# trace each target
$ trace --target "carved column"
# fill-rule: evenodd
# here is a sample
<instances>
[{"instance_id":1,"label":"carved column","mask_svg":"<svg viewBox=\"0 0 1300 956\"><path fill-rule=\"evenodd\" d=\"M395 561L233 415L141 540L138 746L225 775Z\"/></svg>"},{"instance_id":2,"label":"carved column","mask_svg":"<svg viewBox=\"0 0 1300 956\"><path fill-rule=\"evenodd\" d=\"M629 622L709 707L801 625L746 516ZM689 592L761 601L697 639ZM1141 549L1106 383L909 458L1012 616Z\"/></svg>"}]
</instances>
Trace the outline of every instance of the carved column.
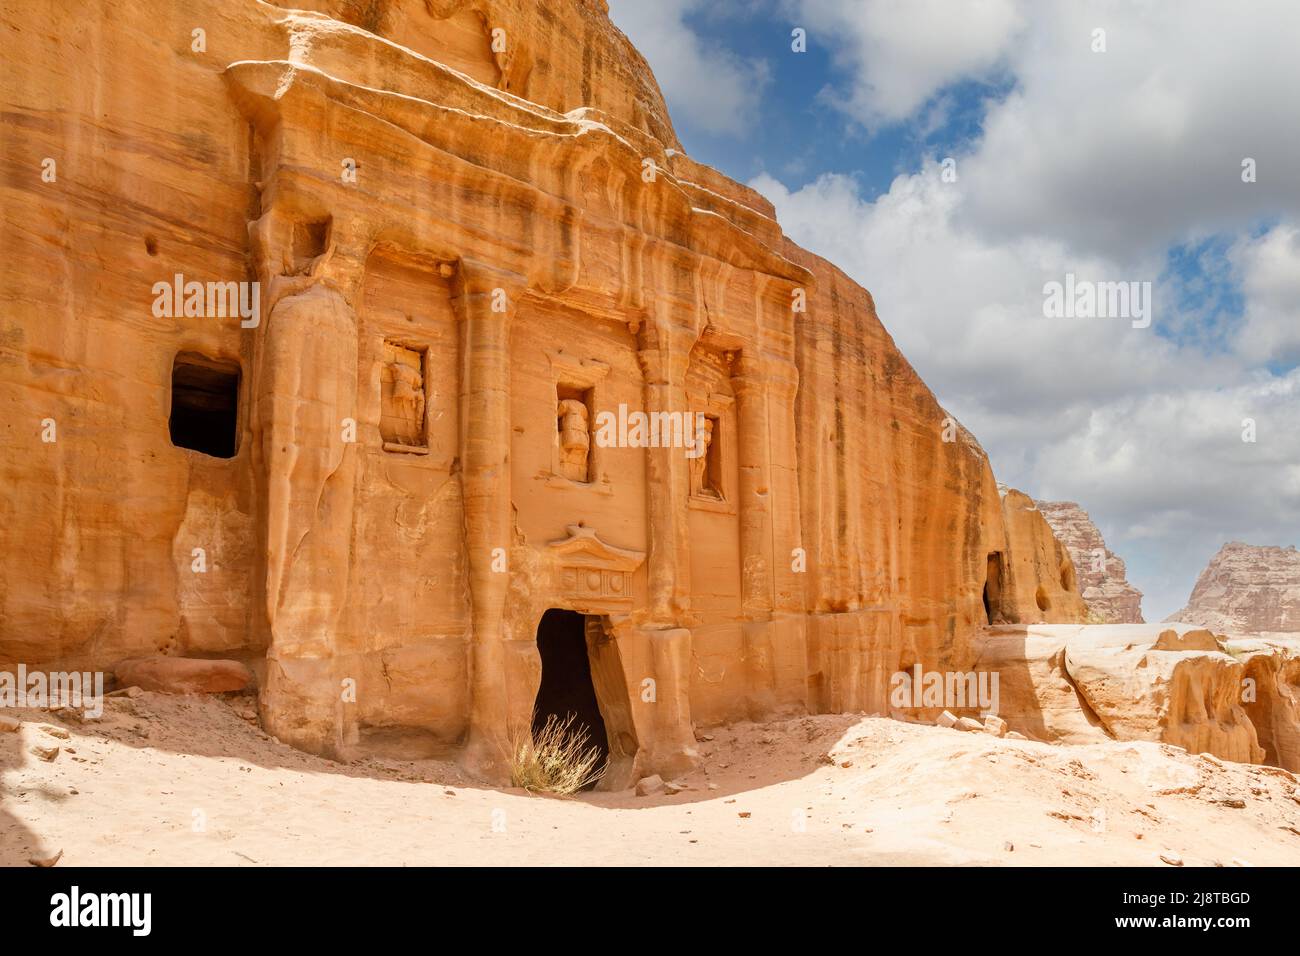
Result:
<instances>
[{"instance_id":1,"label":"carved column","mask_svg":"<svg viewBox=\"0 0 1300 956\"><path fill-rule=\"evenodd\" d=\"M684 448L659 447L646 449L647 503L649 538L648 581L648 625L656 627L668 627L682 623L689 606L689 552L687 503L690 491L690 469ZM662 313L642 330L638 357L644 378L644 410L652 416L660 412L683 414L690 411L685 391L685 380L691 349L696 339L695 330L674 325Z\"/></svg>"},{"instance_id":2,"label":"carved column","mask_svg":"<svg viewBox=\"0 0 1300 956\"><path fill-rule=\"evenodd\" d=\"M764 361L747 349L742 352L732 384L736 397L738 428L739 506L742 607L746 619L752 621L770 620L774 601L773 563L772 506L769 441L768 386Z\"/></svg>"},{"instance_id":3,"label":"carved column","mask_svg":"<svg viewBox=\"0 0 1300 956\"><path fill-rule=\"evenodd\" d=\"M249 228L257 257L263 309L256 342L252 386L253 463L257 471L265 559L263 585L268 668L260 700L263 724L270 733L302 749L340 757L355 740L355 723L346 710L337 666L339 617L347 601L357 446L344 440L344 421L357 415L358 342L355 310L366 253L366 238L331 222L321 232L329 241L308 258L294 258L293 232L303 215L268 198L269 211Z\"/></svg>"},{"instance_id":4,"label":"carved column","mask_svg":"<svg viewBox=\"0 0 1300 956\"><path fill-rule=\"evenodd\" d=\"M511 442L510 411L510 330L524 283L519 276L498 271L471 260L461 260L452 301L460 322L460 461L466 549L472 617L470 675L471 707L467 757L480 772L500 778L508 768L511 712L503 625L509 575L504 563L512 545L509 453Z\"/></svg>"},{"instance_id":5,"label":"carved column","mask_svg":"<svg viewBox=\"0 0 1300 956\"><path fill-rule=\"evenodd\" d=\"M647 514L649 538L647 618L643 632L648 637L656 683L654 735L649 748L649 765L662 774L677 774L691 769L698 761L690 712L691 631L682 625L689 611L690 577L688 522L688 499L690 492L690 462L683 447L646 448ZM644 377L644 401L647 414L690 412L684 385L691 352L698 335L692 327L672 323L670 308L659 302L652 321L642 331L638 356Z\"/></svg>"}]
</instances>

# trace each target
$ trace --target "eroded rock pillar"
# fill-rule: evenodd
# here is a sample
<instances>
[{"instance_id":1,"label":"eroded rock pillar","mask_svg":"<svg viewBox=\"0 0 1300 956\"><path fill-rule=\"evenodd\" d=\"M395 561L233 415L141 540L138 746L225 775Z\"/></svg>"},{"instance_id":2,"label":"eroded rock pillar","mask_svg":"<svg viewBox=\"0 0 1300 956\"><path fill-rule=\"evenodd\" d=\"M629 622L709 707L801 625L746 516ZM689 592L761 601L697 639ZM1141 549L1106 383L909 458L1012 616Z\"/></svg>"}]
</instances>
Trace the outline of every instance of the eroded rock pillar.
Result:
<instances>
[{"instance_id":1,"label":"eroded rock pillar","mask_svg":"<svg viewBox=\"0 0 1300 956\"><path fill-rule=\"evenodd\" d=\"M476 771L497 779L508 775L511 706L506 662L504 615L509 579L507 562L512 543L509 456L511 441L510 414L510 330L524 284L518 276L497 271L476 262L461 260L452 303L460 322L460 461L466 549L472 617L470 641L470 678L471 706L467 760Z\"/></svg>"},{"instance_id":2,"label":"eroded rock pillar","mask_svg":"<svg viewBox=\"0 0 1300 956\"><path fill-rule=\"evenodd\" d=\"M253 456L262 498L262 528L265 542L264 605L268 633L267 670L260 697L262 724L268 732L300 749L338 757L355 742L356 732L336 665L338 620L347 600L357 449L347 426L357 415L358 337L355 304L365 257L364 242L335 239L308 262L295 262L292 243L293 215L272 211L252 226L264 306L255 351L252 394Z\"/></svg>"}]
</instances>

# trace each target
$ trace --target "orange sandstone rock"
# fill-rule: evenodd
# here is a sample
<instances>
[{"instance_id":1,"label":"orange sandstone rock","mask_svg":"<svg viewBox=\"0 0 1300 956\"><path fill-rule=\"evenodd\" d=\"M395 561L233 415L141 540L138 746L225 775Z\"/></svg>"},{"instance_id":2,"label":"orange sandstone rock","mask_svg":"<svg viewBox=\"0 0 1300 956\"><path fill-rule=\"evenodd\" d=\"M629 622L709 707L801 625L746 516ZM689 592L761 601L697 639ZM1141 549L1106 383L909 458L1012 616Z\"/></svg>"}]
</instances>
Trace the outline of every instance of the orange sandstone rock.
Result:
<instances>
[{"instance_id":1,"label":"orange sandstone rock","mask_svg":"<svg viewBox=\"0 0 1300 956\"><path fill-rule=\"evenodd\" d=\"M602 787L676 774L698 761L693 725L787 713L885 710L891 674L914 663L937 669L973 658L972 639L989 620L1082 621L1068 556L1020 494L1003 501L979 443L951 419L895 346L865 289L784 237L767 200L683 154L652 74L597 0L302 0L281 6L247 0L133 0L79 8L23 4L4 14L9 175L0 186L10 226L0 293L0 662L91 668L146 655L225 657L255 662L264 727L291 745L322 753L458 751L485 775L507 777L511 741L538 715L579 707L609 764ZM601 428L634 412L654 422L656 441L626 430Z\"/></svg>"}]
</instances>

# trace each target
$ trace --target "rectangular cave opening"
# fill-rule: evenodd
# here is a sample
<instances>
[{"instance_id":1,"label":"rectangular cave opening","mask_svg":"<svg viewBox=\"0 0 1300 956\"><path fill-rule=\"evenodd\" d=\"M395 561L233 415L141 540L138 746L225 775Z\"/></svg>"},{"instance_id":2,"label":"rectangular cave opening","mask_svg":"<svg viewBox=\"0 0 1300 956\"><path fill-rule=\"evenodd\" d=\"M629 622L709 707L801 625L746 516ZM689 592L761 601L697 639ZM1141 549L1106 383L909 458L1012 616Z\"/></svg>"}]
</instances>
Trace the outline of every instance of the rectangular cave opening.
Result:
<instances>
[{"instance_id":1,"label":"rectangular cave opening","mask_svg":"<svg viewBox=\"0 0 1300 956\"><path fill-rule=\"evenodd\" d=\"M169 420L170 439L174 446L193 450L213 457L226 459L233 458L237 450L240 371L239 362L214 359L195 352L180 352L174 359L171 380L171 410Z\"/></svg>"}]
</instances>

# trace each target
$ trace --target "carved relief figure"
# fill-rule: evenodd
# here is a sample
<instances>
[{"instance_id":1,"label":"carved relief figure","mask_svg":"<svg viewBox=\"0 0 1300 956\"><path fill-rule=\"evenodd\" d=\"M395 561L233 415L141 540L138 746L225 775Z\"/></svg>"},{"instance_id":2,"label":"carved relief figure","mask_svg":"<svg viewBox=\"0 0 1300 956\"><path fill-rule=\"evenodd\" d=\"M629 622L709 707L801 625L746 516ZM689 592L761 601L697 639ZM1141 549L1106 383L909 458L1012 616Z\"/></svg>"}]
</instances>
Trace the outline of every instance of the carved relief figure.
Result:
<instances>
[{"instance_id":1,"label":"carved relief figure","mask_svg":"<svg viewBox=\"0 0 1300 956\"><path fill-rule=\"evenodd\" d=\"M388 381L384 390L381 417L381 431L384 441L415 446L424 444L424 429L425 399L421 355L417 350L386 344L385 377Z\"/></svg>"},{"instance_id":2,"label":"carved relief figure","mask_svg":"<svg viewBox=\"0 0 1300 956\"><path fill-rule=\"evenodd\" d=\"M715 484L711 472L710 463L717 450L712 448L714 419L705 416L700 420L701 426L695 438L701 447L698 455L691 459L691 490L693 495L721 499L721 493Z\"/></svg>"},{"instance_id":3,"label":"carved relief figure","mask_svg":"<svg viewBox=\"0 0 1300 956\"><path fill-rule=\"evenodd\" d=\"M557 407L557 423L560 445L560 471L563 476L572 480L585 482L589 480L589 463L590 437L588 423L588 409L584 403L576 399L559 399Z\"/></svg>"}]
</instances>

